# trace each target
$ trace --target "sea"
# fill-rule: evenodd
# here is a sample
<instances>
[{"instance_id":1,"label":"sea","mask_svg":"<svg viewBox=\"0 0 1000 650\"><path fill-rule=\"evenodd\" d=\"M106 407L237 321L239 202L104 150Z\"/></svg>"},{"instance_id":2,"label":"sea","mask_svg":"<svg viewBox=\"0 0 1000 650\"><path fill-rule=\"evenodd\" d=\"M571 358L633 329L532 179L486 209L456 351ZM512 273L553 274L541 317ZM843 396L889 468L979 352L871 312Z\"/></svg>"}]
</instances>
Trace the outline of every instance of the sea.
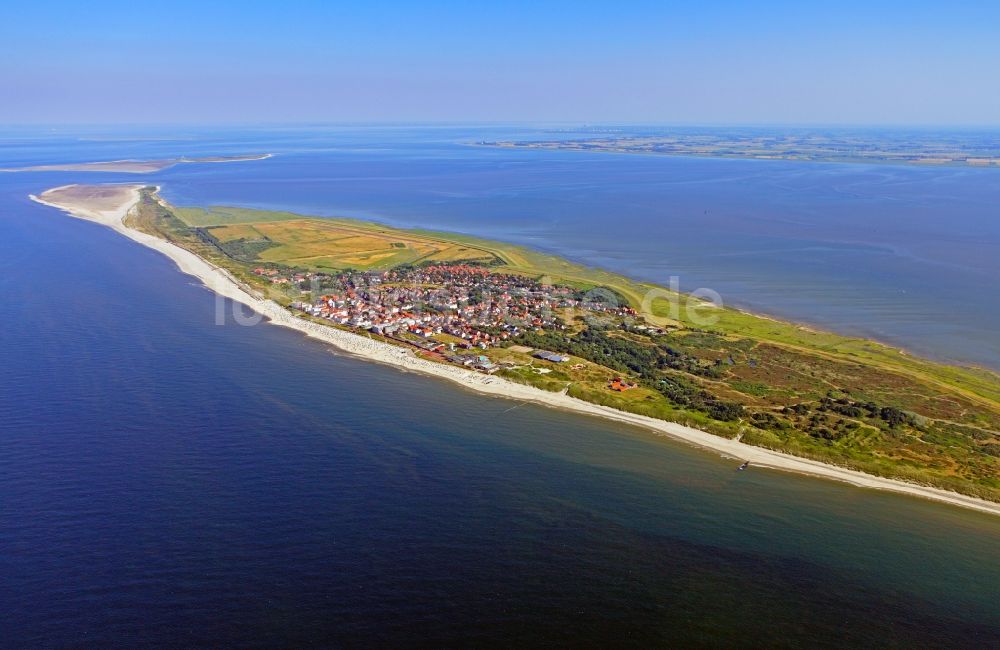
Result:
<instances>
[{"instance_id":1,"label":"sea","mask_svg":"<svg viewBox=\"0 0 1000 650\"><path fill-rule=\"evenodd\" d=\"M571 130L515 125L320 125L288 127L29 127L0 129L0 166L273 152L269 160L181 165L147 175L51 171L0 174L0 647L175 647L762 646L1000 647L1000 519L973 511L798 475L751 468L627 425L471 393L449 383L346 356L291 330L229 318L217 323L218 299L164 257L110 231L30 201L27 195L70 182L151 182L177 205L240 205L464 232L527 245L659 283L678 275L682 289L714 288L725 302L850 334L868 335L933 358L1000 368L996 282L1000 275L1000 170L737 160L476 147L481 140L580 137Z\"/></svg>"}]
</instances>

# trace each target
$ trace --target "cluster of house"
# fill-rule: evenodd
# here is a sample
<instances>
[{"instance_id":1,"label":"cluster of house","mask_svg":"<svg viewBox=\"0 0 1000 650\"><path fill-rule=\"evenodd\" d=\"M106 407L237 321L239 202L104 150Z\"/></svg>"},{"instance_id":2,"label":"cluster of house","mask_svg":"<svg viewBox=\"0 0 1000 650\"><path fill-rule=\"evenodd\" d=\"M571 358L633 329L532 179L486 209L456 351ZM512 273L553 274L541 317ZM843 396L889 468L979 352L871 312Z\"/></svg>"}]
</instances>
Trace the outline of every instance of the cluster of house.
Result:
<instances>
[{"instance_id":1,"label":"cluster of house","mask_svg":"<svg viewBox=\"0 0 1000 650\"><path fill-rule=\"evenodd\" d=\"M573 288L543 284L526 276L495 272L487 267L458 264L441 264L381 272L350 272L338 276L273 270L264 267L254 270L259 275L286 283L321 279L326 292L315 300L294 302L292 307L313 316L358 330L364 330L411 345L427 352L440 354L447 361L491 374L499 368L486 357L469 351L489 349L528 331L542 331L566 328L556 314L558 309L575 308L629 315L636 314L631 309L610 307L603 303L587 301ZM568 356L543 350L534 351L534 357L557 363L568 361Z\"/></svg>"},{"instance_id":2,"label":"cluster of house","mask_svg":"<svg viewBox=\"0 0 1000 650\"><path fill-rule=\"evenodd\" d=\"M498 365L494 363L487 357L483 355L474 355L450 354L445 357L447 361L460 365L491 374L495 372L499 369Z\"/></svg>"},{"instance_id":3,"label":"cluster of house","mask_svg":"<svg viewBox=\"0 0 1000 650\"><path fill-rule=\"evenodd\" d=\"M544 285L529 277L493 272L487 268L467 265L434 265L425 267L376 273L352 273L337 277L341 290L321 296L312 303L296 302L292 307L339 324L387 336L396 336L406 333L424 339L432 339L441 333L460 339L459 347L487 349L528 330L561 329L565 327L556 316L556 309L583 305L572 288ZM428 347L438 347L436 342L428 341Z\"/></svg>"},{"instance_id":4,"label":"cluster of house","mask_svg":"<svg viewBox=\"0 0 1000 650\"><path fill-rule=\"evenodd\" d=\"M304 272L284 272L275 268L263 267L257 267L252 270L254 274L268 280L273 284L278 285L297 284L312 279L315 274Z\"/></svg>"},{"instance_id":5,"label":"cluster of house","mask_svg":"<svg viewBox=\"0 0 1000 650\"><path fill-rule=\"evenodd\" d=\"M619 377L615 377L610 381L608 388L613 391L620 392L624 392L636 387L636 383L627 381Z\"/></svg>"}]
</instances>

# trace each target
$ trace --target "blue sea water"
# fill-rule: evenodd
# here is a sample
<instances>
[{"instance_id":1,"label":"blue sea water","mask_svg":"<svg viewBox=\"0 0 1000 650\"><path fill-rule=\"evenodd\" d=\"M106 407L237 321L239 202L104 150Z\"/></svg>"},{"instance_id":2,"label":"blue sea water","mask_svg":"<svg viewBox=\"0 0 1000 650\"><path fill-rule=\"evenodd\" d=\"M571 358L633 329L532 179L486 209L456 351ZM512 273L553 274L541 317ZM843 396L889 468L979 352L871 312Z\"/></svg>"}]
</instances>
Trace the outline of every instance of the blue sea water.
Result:
<instances>
[{"instance_id":1,"label":"blue sea water","mask_svg":"<svg viewBox=\"0 0 1000 650\"><path fill-rule=\"evenodd\" d=\"M0 645L7 647L245 646L623 644L995 647L1000 636L1000 525L995 518L913 499L762 470L736 473L732 462L617 424L467 393L439 381L348 358L280 327L215 325L216 298L157 254L101 228L30 202L26 194L69 182L136 180L123 174L44 173L0 174ZM775 206L766 186L814 187L820 178L853 178L854 200L826 185L816 196L865 205L879 198L864 169L775 167L777 176L739 162L499 151L461 146L467 130L300 130L203 134L164 131L156 141L73 135L13 134L3 144L0 165L273 150L281 155L263 162L179 166L147 177L177 203L224 203L376 217L395 223L449 228L532 243L615 266L628 260L615 254L641 242L610 226L608 242L572 248L600 223L600 205L655 209L654 187L679 185L663 196L697 196L680 181L708 184L709 218L725 204ZM919 254L904 244L935 222L928 216L903 229L890 192L906 197L906 183L965 211L953 219L972 246L938 269L989 276L989 200L997 181L954 170L876 169L871 172L896 177L881 190L887 219L867 228L901 230L891 257L905 283L926 259L942 260L944 244ZM918 338L954 357L963 346L944 343L947 318L924 303L886 302L873 279L842 295L861 330L923 312L928 325ZM782 295L821 303L829 284L808 277L787 281ZM979 317L997 306L985 299L963 331L989 349L990 333ZM819 241L821 199L809 207L805 190L791 193ZM747 253L745 287L768 286L757 253ZM843 269L845 285L858 282L859 266L879 257L858 244L857 258ZM790 233L762 218L756 237L785 241ZM712 266L691 249L681 278ZM639 274L677 268L650 258ZM719 233L718 251L738 246L737 238ZM691 241L698 228L677 226L676 239ZM659 243L680 255L688 245L670 240ZM855 215L844 220L858 234L865 220ZM922 300L950 293L925 286ZM722 169L744 170L718 181Z\"/></svg>"}]
</instances>

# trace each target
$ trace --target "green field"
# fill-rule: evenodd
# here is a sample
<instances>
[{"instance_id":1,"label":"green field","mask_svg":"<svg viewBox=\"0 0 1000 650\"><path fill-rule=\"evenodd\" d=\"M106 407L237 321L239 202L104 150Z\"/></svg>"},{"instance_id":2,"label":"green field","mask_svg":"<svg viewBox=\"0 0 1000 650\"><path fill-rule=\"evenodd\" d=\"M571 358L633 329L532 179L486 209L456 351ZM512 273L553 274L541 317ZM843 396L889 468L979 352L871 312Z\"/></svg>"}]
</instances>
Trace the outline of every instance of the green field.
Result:
<instances>
[{"instance_id":1,"label":"green field","mask_svg":"<svg viewBox=\"0 0 1000 650\"><path fill-rule=\"evenodd\" d=\"M234 208L190 209L176 210L177 215L189 226L200 228L223 248L248 262L255 261L317 271L362 270L386 270L400 266L434 262L469 262L481 264L493 264L500 261L490 250L453 241L437 236L397 230L362 222L339 219L309 219L283 212L265 212Z\"/></svg>"},{"instance_id":2,"label":"green field","mask_svg":"<svg viewBox=\"0 0 1000 650\"><path fill-rule=\"evenodd\" d=\"M146 192L133 225L179 243L231 271L239 280L286 305L292 299L249 271L257 264L297 271L380 270L439 261L472 262L578 289L607 288L641 313L640 321L666 329L656 335L622 326L595 332L575 313L562 314L572 336L551 333L529 334L519 345L558 350L573 356L573 363L557 365L534 359L516 348L494 348L485 353L502 366L503 377L620 409L695 426L719 435L876 474L931 484L1000 501L1000 377L990 371L932 363L874 341L837 335L728 308L714 309L716 323L699 327L682 307L689 298L646 283L519 246L455 234L393 228L359 220L310 218L288 213L233 208L173 209ZM608 382L615 376L629 377L637 387L624 393L609 391Z\"/></svg>"},{"instance_id":3,"label":"green field","mask_svg":"<svg viewBox=\"0 0 1000 650\"><path fill-rule=\"evenodd\" d=\"M286 212L250 210L241 208L212 207L210 208L172 208L176 216L189 226L198 227L216 226L249 223L271 222L302 219L301 215Z\"/></svg>"}]
</instances>

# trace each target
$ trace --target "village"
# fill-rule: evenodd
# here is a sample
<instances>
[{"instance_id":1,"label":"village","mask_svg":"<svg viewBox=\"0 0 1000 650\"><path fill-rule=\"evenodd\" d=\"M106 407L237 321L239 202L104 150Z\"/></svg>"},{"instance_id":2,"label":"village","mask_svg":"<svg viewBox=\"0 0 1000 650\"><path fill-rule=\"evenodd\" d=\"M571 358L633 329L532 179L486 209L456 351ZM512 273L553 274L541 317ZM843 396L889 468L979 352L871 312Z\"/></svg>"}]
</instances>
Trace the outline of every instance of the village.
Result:
<instances>
[{"instance_id":1,"label":"village","mask_svg":"<svg viewBox=\"0 0 1000 650\"><path fill-rule=\"evenodd\" d=\"M296 300L290 307L305 314L356 330L378 335L438 357L442 360L488 373L499 369L482 351L510 343L522 333L566 330L566 325L559 315L573 309L624 317L637 315L633 309L594 299L571 287L548 285L526 276L496 272L487 267L462 264L450 264L401 269L382 272L350 272L323 278L303 272L284 273L271 269L258 268L253 271L277 284L322 286L323 294L309 302ZM555 363L570 361L568 356L536 349L531 356Z\"/></svg>"}]
</instances>

